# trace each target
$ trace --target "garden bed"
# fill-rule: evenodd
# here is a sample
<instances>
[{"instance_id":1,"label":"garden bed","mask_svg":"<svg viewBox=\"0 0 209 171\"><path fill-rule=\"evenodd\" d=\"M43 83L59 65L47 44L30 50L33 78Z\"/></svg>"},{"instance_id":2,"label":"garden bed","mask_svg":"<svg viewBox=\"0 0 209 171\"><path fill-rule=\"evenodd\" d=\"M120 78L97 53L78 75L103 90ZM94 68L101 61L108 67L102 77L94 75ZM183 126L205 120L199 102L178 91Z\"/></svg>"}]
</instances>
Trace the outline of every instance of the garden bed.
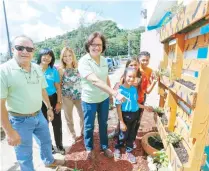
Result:
<instances>
[{"instance_id":1,"label":"garden bed","mask_svg":"<svg viewBox=\"0 0 209 171\"><path fill-rule=\"evenodd\" d=\"M190 81L186 81L183 79L177 79L176 81L180 83L181 84L182 84L192 90L195 90L196 89L196 85L192 82Z\"/></svg>"},{"instance_id":2,"label":"garden bed","mask_svg":"<svg viewBox=\"0 0 209 171\"><path fill-rule=\"evenodd\" d=\"M177 81L174 81L173 85L171 87L170 85L170 90L173 92L181 99L191 108L194 109L196 104L197 93L193 90L182 84Z\"/></svg>"},{"instance_id":3,"label":"garden bed","mask_svg":"<svg viewBox=\"0 0 209 171\"><path fill-rule=\"evenodd\" d=\"M182 164L184 164L188 162L189 157L187 151L182 142L179 142L177 146L174 146L174 148L178 157L180 160Z\"/></svg>"}]
</instances>

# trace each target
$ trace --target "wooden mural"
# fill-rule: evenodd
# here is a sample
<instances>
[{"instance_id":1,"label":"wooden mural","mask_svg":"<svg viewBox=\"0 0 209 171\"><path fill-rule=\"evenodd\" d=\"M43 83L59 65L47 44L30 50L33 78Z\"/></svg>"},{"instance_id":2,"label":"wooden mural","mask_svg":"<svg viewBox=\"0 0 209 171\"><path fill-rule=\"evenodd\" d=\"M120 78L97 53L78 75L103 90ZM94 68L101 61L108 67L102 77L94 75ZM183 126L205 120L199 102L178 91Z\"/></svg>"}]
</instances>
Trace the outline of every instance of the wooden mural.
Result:
<instances>
[{"instance_id":1,"label":"wooden mural","mask_svg":"<svg viewBox=\"0 0 209 171\"><path fill-rule=\"evenodd\" d=\"M205 153L205 147L209 145L209 138L208 134L209 126L209 55L208 51L209 43L209 20L206 18L209 13L209 1L193 1L190 5L186 6L181 14L174 16L170 23L166 24L164 28L161 29L161 40L164 44L164 57L160 64L160 68L169 71L169 75L161 75L159 83L159 91L160 99L159 106L164 108L165 115L168 121L165 125L160 117L157 118L157 127L163 141L163 143L173 169L173 171L200 171L202 166L204 166L209 158ZM179 154L178 149L172 144L165 141L166 137L172 132L177 133L183 137L180 147L183 152ZM186 29L193 24L199 27L190 30ZM171 53L175 53L175 58L169 58ZM170 44L171 40L172 37L172 45ZM201 22L203 18L205 22Z\"/></svg>"}]
</instances>

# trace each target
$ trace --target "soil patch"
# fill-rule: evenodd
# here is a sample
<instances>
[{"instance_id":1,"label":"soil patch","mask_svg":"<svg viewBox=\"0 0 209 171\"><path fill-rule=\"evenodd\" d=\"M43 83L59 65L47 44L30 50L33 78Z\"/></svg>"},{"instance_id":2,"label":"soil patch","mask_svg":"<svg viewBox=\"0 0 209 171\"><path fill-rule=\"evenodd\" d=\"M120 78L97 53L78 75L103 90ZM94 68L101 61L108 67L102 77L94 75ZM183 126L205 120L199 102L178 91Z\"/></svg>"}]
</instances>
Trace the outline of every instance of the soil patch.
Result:
<instances>
[{"instance_id":1,"label":"soil patch","mask_svg":"<svg viewBox=\"0 0 209 171\"><path fill-rule=\"evenodd\" d=\"M132 164L127 160L125 152L125 149L122 149L122 159L117 161L113 159L115 158L109 159L103 155L105 154L100 150L100 149L98 132L94 132L94 148L95 156L96 156L94 160L87 160L86 157L87 157L84 145L83 139L81 139L74 144L68 151L65 159L66 159L67 163L67 167L74 168L77 166L78 169L82 169L82 171L139 171L137 170L145 171L149 171L147 164L146 157L144 156L144 152L141 146L141 142L139 139L136 141L137 147L138 148L134 150L133 154L136 156L137 162L136 164ZM114 151L115 139L111 139L110 141L109 139L109 146L112 151Z\"/></svg>"},{"instance_id":2,"label":"soil patch","mask_svg":"<svg viewBox=\"0 0 209 171\"><path fill-rule=\"evenodd\" d=\"M184 85L192 90L195 90L196 86L195 84L190 81L186 81L182 79L180 79L176 80L176 81Z\"/></svg>"},{"instance_id":3,"label":"soil patch","mask_svg":"<svg viewBox=\"0 0 209 171\"><path fill-rule=\"evenodd\" d=\"M148 141L149 145L158 150L160 150L164 149L164 147L162 141L158 141L160 140L156 137L154 136L152 136L148 138Z\"/></svg>"},{"instance_id":4,"label":"soil patch","mask_svg":"<svg viewBox=\"0 0 209 171\"><path fill-rule=\"evenodd\" d=\"M163 125L167 125L168 124L168 120L165 114L163 116L162 114L161 121Z\"/></svg>"},{"instance_id":5,"label":"soil patch","mask_svg":"<svg viewBox=\"0 0 209 171\"><path fill-rule=\"evenodd\" d=\"M182 142L179 142L178 145L174 146L174 148L182 164L186 163L187 161L188 163L188 159L189 157L187 151L183 145Z\"/></svg>"}]
</instances>

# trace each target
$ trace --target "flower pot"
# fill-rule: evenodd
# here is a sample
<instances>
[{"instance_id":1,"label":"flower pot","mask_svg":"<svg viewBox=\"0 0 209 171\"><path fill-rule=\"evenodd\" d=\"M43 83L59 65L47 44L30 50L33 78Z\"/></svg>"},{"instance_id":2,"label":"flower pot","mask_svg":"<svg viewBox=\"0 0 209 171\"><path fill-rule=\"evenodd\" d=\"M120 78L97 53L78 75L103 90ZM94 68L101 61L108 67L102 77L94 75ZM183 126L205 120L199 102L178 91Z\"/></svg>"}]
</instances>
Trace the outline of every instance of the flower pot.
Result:
<instances>
[{"instance_id":1,"label":"flower pot","mask_svg":"<svg viewBox=\"0 0 209 171\"><path fill-rule=\"evenodd\" d=\"M145 152L150 155L154 157L155 156L156 156L155 152L160 151L150 145L148 141L149 137L159 135L159 133L157 132L150 132L146 134L142 137L142 146Z\"/></svg>"}]
</instances>

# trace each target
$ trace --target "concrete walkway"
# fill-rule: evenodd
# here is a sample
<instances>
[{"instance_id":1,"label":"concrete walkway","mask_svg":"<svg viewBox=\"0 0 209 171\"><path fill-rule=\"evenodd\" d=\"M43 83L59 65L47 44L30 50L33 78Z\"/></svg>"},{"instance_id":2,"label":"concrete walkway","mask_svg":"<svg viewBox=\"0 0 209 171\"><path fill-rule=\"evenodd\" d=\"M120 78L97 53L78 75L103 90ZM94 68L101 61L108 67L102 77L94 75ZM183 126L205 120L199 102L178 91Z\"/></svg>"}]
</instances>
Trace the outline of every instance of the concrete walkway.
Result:
<instances>
[{"instance_id":1,"label":"concrete walkway","mask_svg":"<svg viewBox=\"0 0 209 171\"><path fill-rule=\"evenodd\" d=\"M1 164L0 171L20 171L20 169L18 163L17 163L13 147L9 146L7 143L6 139L2 139L0 143L0 148ZM56 170L54 169L45 168L40 158L38 145L36 143L34 139L33 152L33 156L34 166L37 171L47 171ZM68 133L66 121L65 120L63 111L62 111L63 131L63 144L66 149L68 149L71 145L71 141L69 137L70 137ZM118 82L124 70L125 63L124 65L122 62L121 66L112 73L109 75L112 87L114 86L116 82ZM148 96L147 101L148 103L149 101L149 105L157 106L158 104L157 85L156 87L152 93L152 94ZM76 122L78 123L75 123L75 128L77 135L79 134L80 130L80 128L78 124L80 122ZM51 124L49 125L53 143L54 146L54 140L53 133ZM59 154L55 154L54 157L59 159L63 159L65 157ZM75 121L78 121L78 116L76 111L75 108L73 114L74 112Z\"/></svg>"}]
</instances>

